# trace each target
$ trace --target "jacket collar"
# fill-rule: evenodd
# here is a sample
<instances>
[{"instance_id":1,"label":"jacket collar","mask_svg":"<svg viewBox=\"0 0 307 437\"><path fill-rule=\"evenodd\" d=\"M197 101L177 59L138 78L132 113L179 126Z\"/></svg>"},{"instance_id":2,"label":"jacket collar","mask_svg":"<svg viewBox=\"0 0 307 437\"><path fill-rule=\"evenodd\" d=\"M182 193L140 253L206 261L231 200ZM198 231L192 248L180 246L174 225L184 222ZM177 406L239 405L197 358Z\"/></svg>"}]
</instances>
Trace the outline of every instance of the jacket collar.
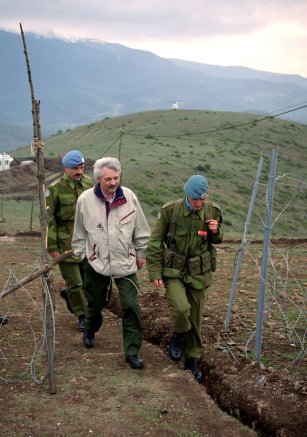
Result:
<instances>
[{"instance_id":1,"label":"jacket collar","mask_svg":"<svg viewBox=\"0 0 307 437\"><path fill-rule=\"evenodd\" d=\"M112 209L123 204L127 203L122 187L120 186L117 188L114 200L111 205L108 203L104 196L99 183L97 183L94 189L94 192L97 197L102 201L109 205L109 208Z\"/></svg>"}]
</instances>

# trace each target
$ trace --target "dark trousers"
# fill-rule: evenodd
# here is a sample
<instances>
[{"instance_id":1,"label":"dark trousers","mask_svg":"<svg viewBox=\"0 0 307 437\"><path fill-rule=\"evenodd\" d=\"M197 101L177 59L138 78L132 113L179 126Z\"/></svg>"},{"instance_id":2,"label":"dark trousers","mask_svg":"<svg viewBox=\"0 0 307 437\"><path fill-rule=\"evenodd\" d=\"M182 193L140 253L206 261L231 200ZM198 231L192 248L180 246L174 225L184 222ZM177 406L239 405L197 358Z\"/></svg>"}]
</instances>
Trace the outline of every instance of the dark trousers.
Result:
<instances>
[{"instance_id":1,"label":"dark trousers","mask_svg":"<svg viewBox=\"0 0 307 437\"><path fill-rule=\"evenodd\" d=\"M114 281L119 291L120 300L123 313L122 318L123 342L124 350L127 355L137 355L141 347L142 339L142 333L140 313L140 308L138 298L138 280L136 274L132 274L121 278L114 278ZM93 333L97 332L101 326L103 321L103 310L106 306L111 296L112 278L108 276L104 276L96 272L85 259L83 263L85 275L84 281L85 291L88 300L86 314L86 331Z\"/></svg>"},{"instance_id":2,"label":"dark trousers","mask_svg":"<svg viewBox=\"0 0 307 437\"><path fill-rule=\"evenodd\" d=\"M59 266L62 276L64 280L71 309L76 316L84 316L86 309L86 303L83 294L83 270L82 263L76 263L60 262Z\"/></svg>"}]
</instances>

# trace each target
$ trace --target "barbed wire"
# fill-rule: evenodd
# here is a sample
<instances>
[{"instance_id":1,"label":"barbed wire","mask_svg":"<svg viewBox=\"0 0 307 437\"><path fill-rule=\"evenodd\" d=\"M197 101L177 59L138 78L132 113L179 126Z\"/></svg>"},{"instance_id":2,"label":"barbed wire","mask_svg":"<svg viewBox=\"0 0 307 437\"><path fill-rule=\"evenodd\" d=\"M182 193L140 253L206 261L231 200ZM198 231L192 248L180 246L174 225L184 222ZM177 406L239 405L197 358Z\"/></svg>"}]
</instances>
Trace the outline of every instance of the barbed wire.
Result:
<instances>
[{"instance_id":1,"label":"barbed wire","mask_svg":"<svg viewBox=\"0 0 307 437\"><path fill-rule=\"evenodd\" d=\"M262 117L258 115L258 118L253 117L250 121L233 124L229 126L219 127L214 127L210 129L204 131L200 131L179 133L178 132L172 133L154 133L156 134L144 133L138 132L138 127L133 127L123 130L123 127L121 125L118 129L120 133L118 135L110 134L110 132L105 132L101 137L101 141L110 142L110 146L109 144L100 156L104 156L115 144L119 142L124 135L142 138L148 137L146 136L150 135L156 138L167 138L190 137L207 134L214 134L222 131L236 129L238 128L256 124L279 117L283 115L304 109L307 107L307 103L303 102L297 105L274 110L266 114Z\"/></svg>"},{"instance_id":2,"label":"barbed wire","mask_svg":"<svg viewBox=\"0 0 307 437\"><path fill-rule=\"evenodd\" d=\"M49 300L52 309L52 313L54 334L53 338L55 338L55 318L54 309L52 305L52 300L45 280L42 276L42 285L43 289L42 300L44 295L44 304L43 311L37 301L30 292L27 287L21 285L16 275L10 270L8 279L3 290L4 292L8 287L8 283L20 284L18 291L13 292L10 301L6 298L6 302L8 302L5 313L8 315L14 312L13 310L14 302L18 312L24 320L28 327L32 338L31 345L32 352L28 363L22 365L24 369L23 371L14 370L19 376L11 379L0 375L0 379L7 383L20 383L29 374L34 382L37 384L43 384L48 375L48 371L45 370L44 374L40 377L37 376L37 370L39 361L46 352L45 348L47 344L46 337L46 306ZM11 363L10 359L7 355L5 345L1 346L2 339L0 339L0 360L4 360L7 364L6 367L13 371L12 364L15 364L16 360ZM25 308L24 299L21 298L21 291L23 291L26 298L30 301L31 310L30 314L32 316L28 319L25 315ZM40 321L41 331L39 335L34 331L33 324L34 317L35 313ZM34 268L37 269L41 267L41 265L37 259L34 263ZM52 346L55 351L55 339ZM3 324L0 329L7 329ZM0 298L0 302L5 300ZM22 332L25 336L25 331Z\"/></svg>"},{"instance_id":3,"label":"barbed wire","mask_svg":"<svg viewBox=\"0 0 307 437\"><path fill-rule=\"evenodd\" d=\"M299 243L292 246L280 247L271 240L269 254L269 267L266 288L264 343L266 342L271 319L274 319L274 326L278 327L278 334L283 336L283 342L287 341L288 345L293 351L292 356L285 368L289 368L305 357L306 351L307 322L306 313L306 280L300 278L305 274L305 268L307 257L306 243ZM6 347L4 335L0 337L0 361L16 376L10 377L0 373L0 379L7 383L21 383L28 373L36 384L43 384L48 374L48 370L41 371L41 360L46 351L46 307L47 303L51 304L53 324L53 353L55 349L55 310L52 305L52 300L46 283L42 277L42 300L40 304L30 291L29 287L21 286L21 290L13 293L10 300L6 299L6 316L16 311L21 314L30 331L31 345L31 355L26 363L21 359L22 370L17 369L16 358L12 359L8 354L14 349L14 344L10 349ZM272 231L278 223L284 219L285 214L303 203L306 192L306 183L287 174L276 176L276 189L286 184L291 191L290 198L284 205L279 205L279 210L272 220ZM256 306L254 302L242 306L239 298L235 318L244 328L244 351L246 359L252 359L250 352L255 336L255 330L251 322L246 322L247 311L256 312ZM256 296L260 278L261 251L253 244L254 237L246 238L244 267L251 275L255 273L257 278L252 285ZM262 184L264 192L260 193L257 206L258 210L254 216L264 227L263 216L263 211L267 203L266 185ZM16 275L10 270L9 277L5 285L4 291L11 282L20 283ZM36 314L40 325L39 334L33 329ZM30 306L30 317L25 316L25 299L29 300L28 307ZM304 208L301 208L302 220L306 220ZM295 264L297 259L301 259L301 264ZM22 270L22 266L18 266L19 274ZM33 267L37 270L38 260ZM6 326L0 326L0 330L4 330ZM269 358L270 352L266 350L266 354ZM21 341L29 341L24 337ZM23 296L19 295L22 290ZM41 377L38 373L43 373Z\"/></svg>"},{"instance_id":4,"label":"barbed wire","mask_svg":"<svg viewBox=\"0 0 307 437\"><path fill-rule=\"evenodd\" d=\"M193 132L186 132L182 134L177 133L169 134L152 134L156 138L166 138L186 136L193 136L216 133L222 131L234 129L245 126L257 124L267 120L276 118L282 115L300 110L306 108L307 104L303 104L299 106L285 111L280 112L276 114L271 113L262 117L254 118L251 121L239 123L228 126L214 128L203 131ZM133 133L136 129L132 129L126 132L129 135L141 137L144 137L150 134Z\"/></svg>"},{"instance_id":5,"label":"barbed wire","mask_svg":"<svg viewBox=\"0 0 307 437\"><path fill-rule=\"evenodd\" d=\"M264 337L263 342L264 346L270 336L274 338L278 337L280 342L287 340L288 344L288 355L294 355L285 368L292 366L305 357L306 353L307 320L306 305L307 301L306 284L307 277L305 271L305 267L307 259L307 247L306 242L296 244L292 246L274 244L272 238L269 247L268 269L266 281L266 295L264 313ZM295 184L291 186L290 200L285 201L285 205L279 205L279 210L271 220L271 233L278 223L283 221L286 214L300 207L304 202L306 194L306 183L286 174L276 176L276 190L283 185L283 178L290 178ZM257 297L259 283L261 279L260 267L262 254L260 250L253 245L253 238L245 240L244 259L243 263L244 275L257 275L259 282L253 285L253 289ZM256 331L251 324L246 325L246 311L250 311L256 316L256 306L249 304L247 310L246 305L242 306L241 298L237 297L235 317L240 326L244 327L247 337L244 348L245 358L252 361L251 346L255 340ZM258 211L254 216L264 228L263 212L267 205L267 190L263 183L264 193L258 195ZM301 220L306 221L305 208L301 208ZM278 332L270 332L271 320L274 320L274 325ZM244 281L239 280L238 291L240 291L240 286L246 287ZM266 358L270 359L270 351L266 349Z\"/></svg>"}]
</instances>

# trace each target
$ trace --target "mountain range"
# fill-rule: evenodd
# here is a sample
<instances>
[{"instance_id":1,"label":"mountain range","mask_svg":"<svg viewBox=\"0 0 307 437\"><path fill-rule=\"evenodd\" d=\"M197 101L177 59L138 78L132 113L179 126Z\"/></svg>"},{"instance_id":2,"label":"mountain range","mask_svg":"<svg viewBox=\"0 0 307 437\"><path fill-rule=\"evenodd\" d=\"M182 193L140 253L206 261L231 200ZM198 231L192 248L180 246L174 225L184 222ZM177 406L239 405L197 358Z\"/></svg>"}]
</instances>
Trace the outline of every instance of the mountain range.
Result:
<instances>
[{"instance_id":1,"label":"mountain range","mask_svg":"<svg viewBox=\"0 0 307 437\"><path fill-rule=\"evenodd\" d=\"M27 33L25 37L27 45L34 88L35 98L40 100L40 116L43 136L100 120L126 114L155 110L175 108L193 109L213 111L246 112L258 114L276 114L287 112L283 117L296 122L307 124L307 108L291 111L307 102L307 79L302 76L264 72L243 67L222 67L175 59L165 59L147 51L132 49L122 45L85 39L74 42ZM0 30L0 51L2 59L0 70L1 97L0 102L0 151L8 151L29 143L32 138L32 130L31 97L21 35Z\"/></svg>"}]
</instances>

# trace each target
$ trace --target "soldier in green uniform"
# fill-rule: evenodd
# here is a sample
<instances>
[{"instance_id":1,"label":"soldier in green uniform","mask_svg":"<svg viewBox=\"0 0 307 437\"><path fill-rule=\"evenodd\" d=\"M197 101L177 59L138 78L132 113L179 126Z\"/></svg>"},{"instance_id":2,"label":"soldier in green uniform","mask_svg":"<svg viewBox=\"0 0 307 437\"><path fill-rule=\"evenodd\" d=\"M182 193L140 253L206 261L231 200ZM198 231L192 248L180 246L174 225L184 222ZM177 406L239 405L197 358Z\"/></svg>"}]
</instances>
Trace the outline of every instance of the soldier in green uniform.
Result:
<instances>
[{"instance_id":1,"label":"soldier in green uniform","mask_svg":"<svg viewBox=\"0 0 307 437\"><path fill-rule=\"evenodd\" d=\"M172 360L179 361L184 354L185 360L185 368L190 370L198 382L203 381L204 377L194 361L201 356L202 349L201 328L203 316L205 292L212 282L212 273L216 266L216 250L214 245L222 242L222 217L220 207L216 204L207 200L208 192L208 183L206 178L200 175L194 175L189 178L184 187L185 198L166 203L160 211L147 248L147 266L150 280L155 287L165 286L167 299L170 307L171 321L173 333L171 339L169 351Z\"/></svg>"},{"instance_id":2,"label":"soldier in green uniform","mask_svg":"<svg viewBox=\"0 0 307 437\"><path fill-rule=\"evenodd\" d=\"M91 179L83 174L84 170L84 158L81 152L77 150L72 150L62 157L62 163L64 167L64 175L51 184L46 191L46 205L49 215L48 239L47 248L51 257L56 257L66 251L71 249L71 242L74 226L76 203L78 198L81 193L93 187L94 185ZM59 267L64 280L67 295L62 294L62 297L66 297L68 309L78 318L80 331L84 331L86 305L83 295L83 273L81 260L77 256L72 256L59 263Z\"/></svg>"}]
</instances>

